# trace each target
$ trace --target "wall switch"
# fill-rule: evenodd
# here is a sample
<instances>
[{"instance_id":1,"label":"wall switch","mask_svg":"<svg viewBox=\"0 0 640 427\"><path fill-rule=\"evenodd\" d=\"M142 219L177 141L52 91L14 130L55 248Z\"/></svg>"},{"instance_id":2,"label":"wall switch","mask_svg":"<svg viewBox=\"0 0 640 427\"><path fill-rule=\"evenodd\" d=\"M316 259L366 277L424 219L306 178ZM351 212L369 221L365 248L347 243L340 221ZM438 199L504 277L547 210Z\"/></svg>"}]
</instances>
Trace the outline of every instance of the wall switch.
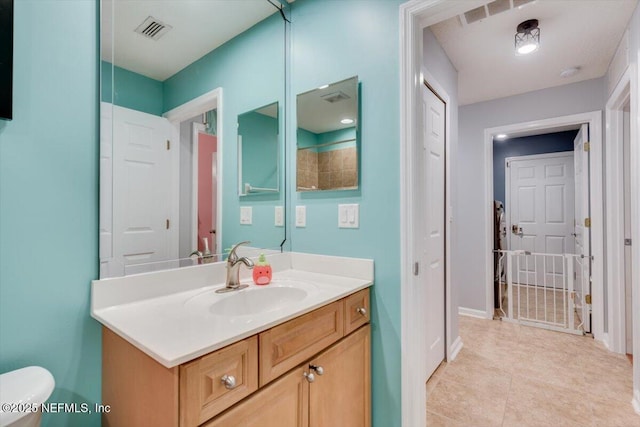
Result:
<instances>
[{"instance_id":1,"label":"wall switch","mask_svg":"<svg viewBox=\"0 0 640 427\"><path fill-rule=\"evenodd\" d=\"M275 226L284 226L284 207L282 206L275 206Z\"/></svg>"},{"instance_id":2,"label":"wall switch","mask_svg":"<svg viewBox=\"0 0 640 427\"><path fill-rule=\"evenodd\" d=\"M338 228L359 228L359 204L342 204L338 206Z\"/></svg>"},{"instance_id":3,"label":"wall switch","mask_svg":"<svg viewBox=\"0 0 640 427\"><path fill-rule=\"evenodd\" d=\"M296 206L296 219L295 223L296 227L306 227L306 206Z\"/></svg>"},{"instance_id":4,"label":"wall switch","mask_svg":"<svg viewBox=\"0 0 640 427\"><path fill-rule=\"evenodd\" d=\"M245 225L251 225L252 223L252 207L250 206L244 206L240 207L240 224Z\"/></svg>"}]
</instances>

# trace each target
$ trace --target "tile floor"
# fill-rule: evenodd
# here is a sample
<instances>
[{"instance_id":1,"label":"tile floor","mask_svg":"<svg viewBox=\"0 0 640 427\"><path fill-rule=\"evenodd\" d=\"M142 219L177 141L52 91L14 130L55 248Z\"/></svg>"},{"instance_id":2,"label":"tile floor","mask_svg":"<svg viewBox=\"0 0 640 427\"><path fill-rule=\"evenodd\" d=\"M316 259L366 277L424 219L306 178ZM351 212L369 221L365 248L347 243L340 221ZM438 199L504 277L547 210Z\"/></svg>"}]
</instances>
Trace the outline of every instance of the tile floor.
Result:
<instances>
[{"instance_id":1,"label":"tile floor","mask_svg":"<svg viewBox=\"0 0 640 427\"><path fill-rule=\"evenodd\" d=\"M472 426L476 427L511 426L538 426L543 427L570 426L625 427L640 426L640 415L635 413L630 403L632 395L632 366L626 356L611 353L591 338L550 331L493 320L485 320L460 316L460 333L464 346L454 361L440 366L427 384L427 423L428 427L445 426Z\"/></svg>"}]
</instances>

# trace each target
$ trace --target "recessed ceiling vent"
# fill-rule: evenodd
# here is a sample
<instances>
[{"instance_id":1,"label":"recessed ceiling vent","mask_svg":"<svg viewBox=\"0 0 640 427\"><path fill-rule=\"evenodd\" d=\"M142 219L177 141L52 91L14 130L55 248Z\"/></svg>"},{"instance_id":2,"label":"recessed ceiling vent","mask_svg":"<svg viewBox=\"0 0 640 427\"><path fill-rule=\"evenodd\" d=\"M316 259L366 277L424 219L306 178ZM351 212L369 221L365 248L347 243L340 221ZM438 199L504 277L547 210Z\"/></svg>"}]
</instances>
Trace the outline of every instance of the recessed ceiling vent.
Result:
<instances>
[{"instance_id":1,"label":"recessed ceiling vent","mask_svg":"<svg viewBox=\"0 0 640 427\"><path fill-rule=\"evenodd\" d=\"M519 8L527 4L537 0L496 0L492 2L474 9L470 10L459 16L461 23L465 26L470 24L509 10L515 8Z\"/></svg>"},{"instance_id":2,"label":"recessed ceiling vent","mask_svg":"<svg viewBox=\"0 0 640 427\"><path fill-rule=\"evenodd\" d=\"M172 29L172 26L164 23L150 16L136 28L135 32L140 34L146 37L156 41Z\"/></svg>"},{"instance_id":3,"label":"recessed ceiling vent","mask_svg":"<svg viewBox=\"0 0 640 427\"><path fill-rule=\"evenodd\" d=\"M333 92L328 94L322 95L321 96L322 99L330 103L335 103L344 100L351 99L348 95L341 91L336 91L338 92Z\"/></svg>"}]
</instances>

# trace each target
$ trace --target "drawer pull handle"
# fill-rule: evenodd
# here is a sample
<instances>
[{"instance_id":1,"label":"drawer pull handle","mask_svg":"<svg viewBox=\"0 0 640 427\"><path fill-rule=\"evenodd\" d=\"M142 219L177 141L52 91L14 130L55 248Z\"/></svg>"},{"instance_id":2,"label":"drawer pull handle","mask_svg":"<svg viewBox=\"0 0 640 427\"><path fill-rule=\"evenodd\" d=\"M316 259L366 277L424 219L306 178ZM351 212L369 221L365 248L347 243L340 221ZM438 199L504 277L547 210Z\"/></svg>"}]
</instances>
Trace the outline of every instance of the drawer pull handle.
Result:
<instances>
[{"instance_id":1,"label":"drawer pull handle","mask_svg":"<svg viewBox=\"0 0 640 427\"><path fill-rule=\"evenodd\" d=\"M231 390L235 388L237 384L236 385L236 380L234 376L229 375L225 375L221 377L221 382L225 387L226 389Z\"/></svg>"},{"instance_id":2,"label":"drawer pull handle","mask_svg":"<svg viewBox=\"0 0 640 427\"><path fill-rule=\"evenodd\" d=\"M322 367L320 366L313 365L309 365L309 368L317 373L317 375L323 375L324 371Z\"/></svg>"},{"instance_id":3,"label":"drawer pull handle","mask_svg":"<svg viewBox=\"0 0 640 427\"><path fill-rule=\"evenodd\" d=\"M312 373L310 373L304 372L304 376L309 383L313 383L315 380L315 375Z\"/></svg>"},{"instance_id":4,"label":"drawer pull handle","mask_svg":"<svg viewBox=\"0 0 640 427\"><path fill-rule=\"evenodd\" d=\"M367 312L366 308L362 307L360 307L355 310L360 314L364 316L366 316Z\"/></svg>"}]
</instances>

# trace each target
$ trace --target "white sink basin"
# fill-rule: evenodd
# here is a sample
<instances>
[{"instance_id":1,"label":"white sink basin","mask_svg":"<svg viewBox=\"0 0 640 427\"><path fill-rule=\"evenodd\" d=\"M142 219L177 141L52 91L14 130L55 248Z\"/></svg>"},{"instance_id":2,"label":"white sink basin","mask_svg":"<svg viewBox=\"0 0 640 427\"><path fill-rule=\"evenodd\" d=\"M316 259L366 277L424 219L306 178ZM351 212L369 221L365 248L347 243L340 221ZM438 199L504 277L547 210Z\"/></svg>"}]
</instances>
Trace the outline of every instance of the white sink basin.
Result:
<instances>
[{"instance_id":1,"label":"white sink basin","mask_svg":"<svg viewBox=\"0 0 640 427\"><path fill-rule=\"evenodd\" d=\"M292 303L301 301L307 297L308 293L303 289L292 287L268 287L256 287L245 289L233 294L226 298L211 305L208 310L213 314L226 316L241 315L247 315L273 311L278 309L283 308Z\"/></svg>"},{"instance_id":2,"label":"white sink basin","mask_svg":"<svg viewBox=\"0 0 640 427\"><path fill-rule=\"evenodd\" d=\"M215 290L208 290L192 297L184 303L187 308L205 309L212 315L228 317L233 316L244 316L260 314L274 311L288 307L295 303L301 302L317 292L317 288L309 283L294 281L276 281L264 286L252 285L248 288L221 294L215 293Z\"/></svg>"}]
</instances>

